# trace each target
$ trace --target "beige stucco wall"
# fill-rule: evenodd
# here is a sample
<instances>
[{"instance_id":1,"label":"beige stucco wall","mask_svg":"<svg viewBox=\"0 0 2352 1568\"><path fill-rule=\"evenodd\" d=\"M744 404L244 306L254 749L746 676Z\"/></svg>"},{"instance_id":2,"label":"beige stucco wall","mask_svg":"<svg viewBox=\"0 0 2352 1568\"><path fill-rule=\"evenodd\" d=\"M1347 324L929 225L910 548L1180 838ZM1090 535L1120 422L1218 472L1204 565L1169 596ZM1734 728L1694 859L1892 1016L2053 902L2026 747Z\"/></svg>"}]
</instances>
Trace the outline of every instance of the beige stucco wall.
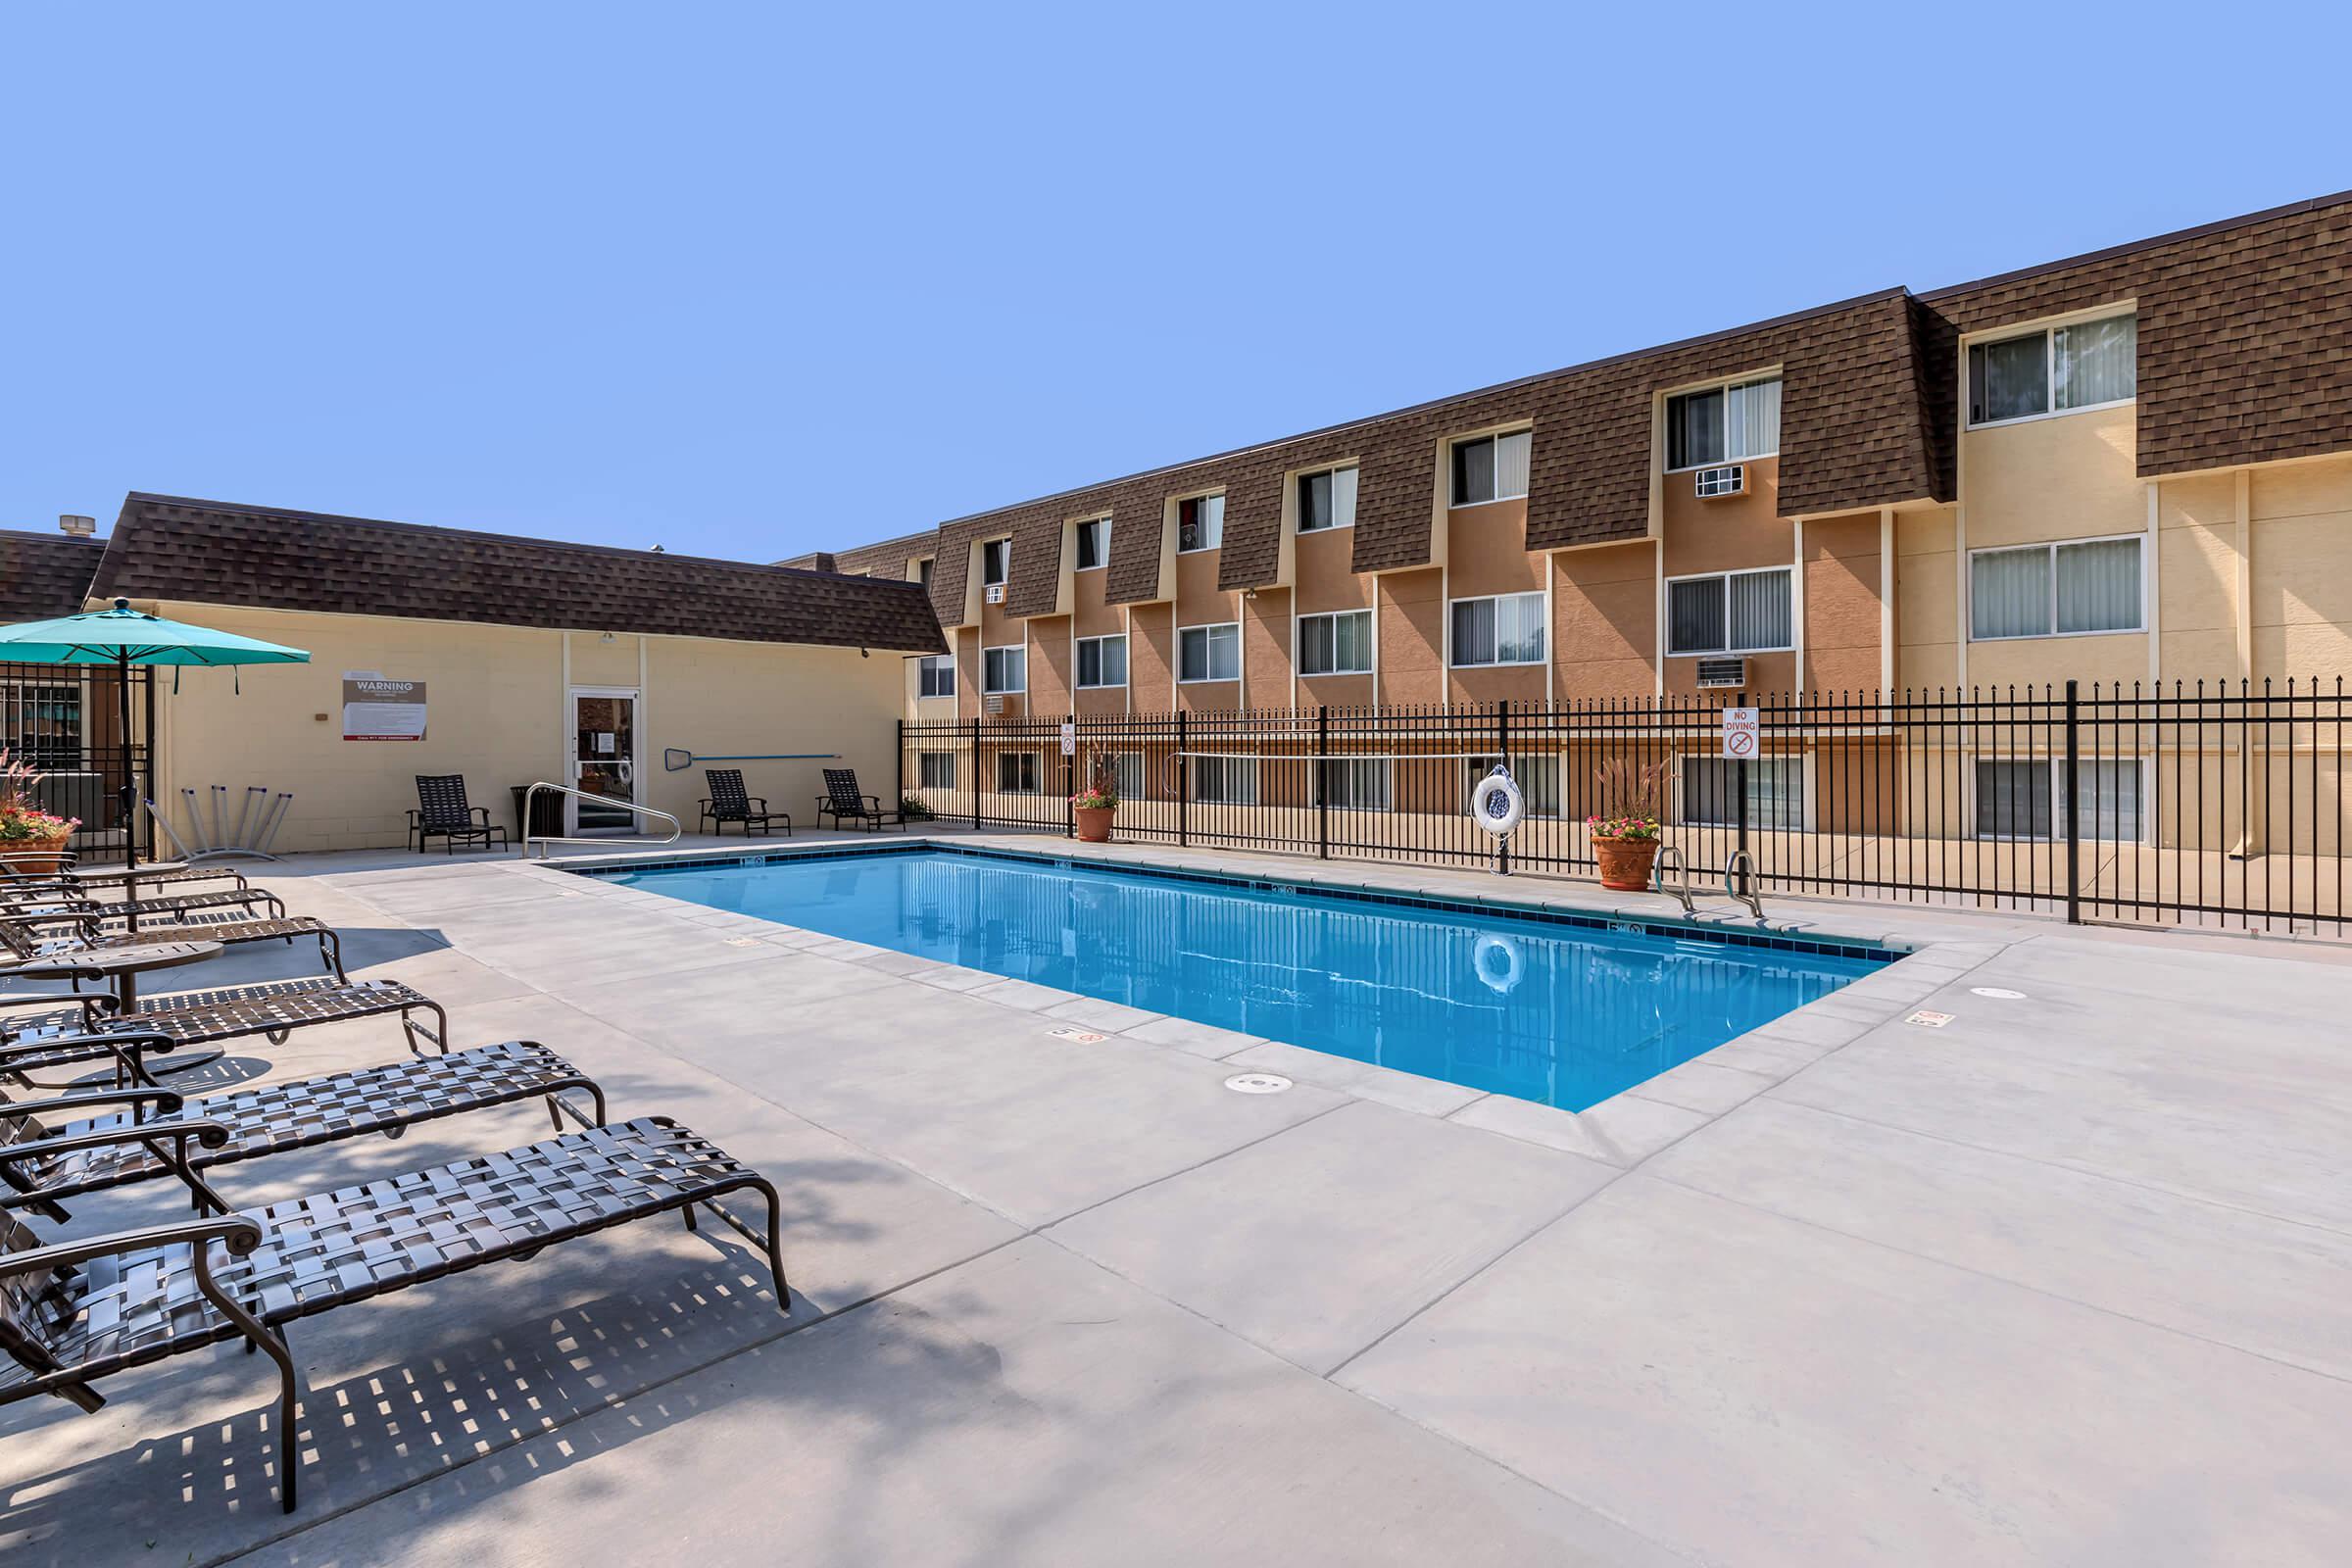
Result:
<instances>
[{"instance_id":1,"label":"beige stucco wall","mask_svg":"<svg viewBox=\"0 0 2352 1568\"><path fill-rule=\"evenodd\" d=\"M404 842L416 773L463 772L472 801L512 829L511 785L566 781L566 646L572 685L639 688L638 769L641 801L683 817L692 831L695 801L707 792L700 767L670 773L662 766L665 747L708 753L840 752L843 761L740 761L749 788L801 820L808 815L827 764L855 766L867 789L887 794L895 782L895 722L906 703L906 666L896 653L702 639L575 632L166 603L159 613L308 650L312 662L229 671L188 670L173 695L169 672L159 678L158 800L174 802L173 826L187 830L176 804L181 786L229 785L232 808L249 784L295 794L276 848L287 851L396 846ZM419 743L342 740L341 676L346 668L427 682L427 735Z\"/></svg>"}]
</instances>

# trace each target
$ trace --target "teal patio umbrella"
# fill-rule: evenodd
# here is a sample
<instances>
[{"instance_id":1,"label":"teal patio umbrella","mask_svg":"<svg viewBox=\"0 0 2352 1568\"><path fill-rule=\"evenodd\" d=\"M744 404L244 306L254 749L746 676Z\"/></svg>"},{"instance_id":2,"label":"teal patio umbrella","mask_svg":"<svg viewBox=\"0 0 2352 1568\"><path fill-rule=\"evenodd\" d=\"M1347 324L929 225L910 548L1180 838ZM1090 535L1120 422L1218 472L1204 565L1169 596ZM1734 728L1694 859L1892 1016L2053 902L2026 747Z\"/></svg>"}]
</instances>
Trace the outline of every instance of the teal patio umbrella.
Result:
<instances>
[{"instance_id":1,"label":"teal patio umbrella","mask_svg":"<svg viewBox=\"0 0 2352 1568\"><path fill-rule=\"evenodd\" d=\"M125 757L121 806L127 862L135 865L135 814L139 788L129 769L130 709L127 674L131 665L227 665L309 662L309 652L133 611L126 599L116 599L111 609L0 628L0 661L74 665L111 665L118 668L120 712Z\"/></svg>"}]
</instances>

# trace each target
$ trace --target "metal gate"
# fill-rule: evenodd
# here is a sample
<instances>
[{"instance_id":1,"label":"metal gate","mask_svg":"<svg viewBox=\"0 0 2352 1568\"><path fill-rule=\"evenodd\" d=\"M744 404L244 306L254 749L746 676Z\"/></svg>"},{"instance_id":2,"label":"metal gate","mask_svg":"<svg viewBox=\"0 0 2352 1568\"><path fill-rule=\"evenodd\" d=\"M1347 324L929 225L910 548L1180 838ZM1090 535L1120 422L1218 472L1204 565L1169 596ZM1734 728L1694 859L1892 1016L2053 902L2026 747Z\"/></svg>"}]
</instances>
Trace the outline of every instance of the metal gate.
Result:
<instances>
[{"instance_id":1,"label":"metal gate","mask_svg":"<svg viewBox=\"0 0 2352 1568\"><path fill-rule=\"evenodd\" d=\"M150 744L155 716L153 670L137 666L128 671L130 731L123 733L122 673L110 666L0 663L0 741L13 760L26 763L41 774L26 792L30 805L80 821L73 846L84 861L122 860L128 832L136 833L142 858L152 854L153 828L143 808L136 808L126 829L122 810L125 777L137 786L134 800L152 794Z\"/></svg>"}]
</instances>

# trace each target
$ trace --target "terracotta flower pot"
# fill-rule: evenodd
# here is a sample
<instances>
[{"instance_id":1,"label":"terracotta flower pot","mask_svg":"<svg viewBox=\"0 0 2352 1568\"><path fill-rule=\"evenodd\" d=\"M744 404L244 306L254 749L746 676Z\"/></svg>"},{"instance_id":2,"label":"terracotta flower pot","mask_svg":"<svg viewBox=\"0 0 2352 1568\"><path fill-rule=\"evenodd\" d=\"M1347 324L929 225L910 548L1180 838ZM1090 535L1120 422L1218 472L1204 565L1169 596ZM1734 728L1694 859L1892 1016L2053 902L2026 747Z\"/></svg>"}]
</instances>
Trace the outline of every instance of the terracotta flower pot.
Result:
<instances>
[{"instance_id":1,"label":"terracotta flower pot","mask_svg":"<svg viewBox=\"0 0 2352 1568\"><path fill-rule=\"evenodd\" d=\"M1616 891L1644 892L1649 890L1652 865L1661 842L1653 838L1633 839L1596 837L1592 841L1597 858L1602 887Z\"/></svg>"},{"instance_id":2,"label":"terracotta flower pot","mask_svg":"<svg viewBox=\"0 0 2352 1568\"><path fill-rule=\"evenodd\" d=\"M1082 842L1099 843L1109 842L1115 808L1075 808L1074 812L1077 838Z\"/></svg>"},{"instance_id":3,"label":"terracotta flower pot","mask_svg":"<svg viewBox=\"0 0 2352 1568\"><path fill-rule=\"evenodd\" d=\"M70 836L48 839L25 839L0 843L0 858L13 870L37 873L58 871L67 854L70 842Z\"/></svg>"}]
</instances>

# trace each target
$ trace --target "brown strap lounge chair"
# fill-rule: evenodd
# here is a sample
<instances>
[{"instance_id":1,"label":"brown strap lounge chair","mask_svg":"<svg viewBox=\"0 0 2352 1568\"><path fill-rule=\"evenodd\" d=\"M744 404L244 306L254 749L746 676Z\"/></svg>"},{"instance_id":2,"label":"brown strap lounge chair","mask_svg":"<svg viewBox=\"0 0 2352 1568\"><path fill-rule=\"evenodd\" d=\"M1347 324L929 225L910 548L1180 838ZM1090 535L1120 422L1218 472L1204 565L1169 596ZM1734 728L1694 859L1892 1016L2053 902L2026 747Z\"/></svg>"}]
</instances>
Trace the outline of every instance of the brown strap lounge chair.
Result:
<instances>
[{"instance_id":1,"label":"brown strap lounge chair","mask_svg":"<svg viewBox=\"0 0 2352 1568\"><path fill-rule=\"evenodd\" d=\"M409 813L409 830L416 851L423 854L428 839L437 836L445 839L445 853L453 854L457 842L477 843L484 849L505 849L509 842L506 826L490 822L487 808L469 806L464 775L415 775L419 806Z\"/></svg>"},{"instance_id":2,"label":"brown strap lounge chair","mask_svg":"<svg viewBox=\"0 0 2352 1568\"><path fill-rule=\"evenodd\" d=\"M226 864L198 864L183 860L146 861L134 867L70 864L57 869L31 866L16 857L0 854L0 887L15 882L77 888L88 893L139 897L142 887L170 885L195 886L210 882L226 882L241 891L250 886L241 870Z\"/></svg>"},{"instance_id":3,"label":"brown strap lounge chair","mask_svg":"<svg viewBox=\"0 0 2352 1568\"><path fill-rule=\"evenodd\" d=\"M210 910L226 910L248 915L266 914L281 918L288 912L282 899L265 890L246 887L105 901L103 907L109 917L120 918L135 928L147 922L169 923L181 915ZM74 882L0 884L0 911L21 914L72 907L91 902L89 890Z\"/></svg>"},{"instance_id":4,"label":"brown strap lounge chair","mask_svg":"<svg viewBox=\"0 0 2352 1568\"><path fill-rule=\"evenodd\" d=\"M894 822L903 829L906 821L903 811L883 808L879 796L859 792L856 770L825 768L823 774L827 793L818 802L819 820L830 813L838 830L846 820L859 820L870 830Z\"/></svg>"},{"instance_id":5,"label":"brown strap lounge chair","mask_svg":"<svg viewBox=\"0 0 2352 1568\"><path fill-rule=\"evenodd\" d=\"M788 838L792 832L792 820L788 813L769 810L766 798L748 797L743 772L739 769L705 769L710 795L700 802L700 826L715 833L723 833L724 824L731 821L742 823L747 838L756 827L763 834L772 830L772 825L781 822Z\"/></svg>"},{"instance_id":6,"label":"brown strap lounge chair","mask_svg":"<svg viewBox=\"0 0 2352 1568\"><path fill-rule=\"evenodd\" d=\"M766 1202L765 1250L780 1312L791 1308L780 1252L778 1198L771 1184L702 1138L664 1117L574 1133L516 1150L251 1210L46 1246L23 1220L0 1212L0 1404L51 1393L92 1412L104 1402L92 1384L106 1375L236 1339L269 1354L280 1373L276 1457L283 1510L294 1510L300 1458L292 1444L301 1390L285 1328L296 1319L502 1260L529 1258L548 1247L628 1222L677 1210L693 1226L693 1205L744 1190Z\"/></svg>"},{"instance_id":7,"label":"brown strap lounge chair","mask_svg":"<svg viewBox=\"0 0 2352 1568\"><path fill-rule=\"evenodd\" d=\"M195 1186L199 1204L225 1213L232 1207L202 1181L201 1171L224 1164L378 1133L397 1139L412 1125L544 1096L555 1130L564 1127L559 1094L578 1090L590 1096L596 1111L583 1125L602 1124L606 1100L600 1087L563 1058L535 1042L512 1041L440 1055L287 1083L257 1085L214 1094L193 1102L150 1082L81 1090L33 1102L0 1094L0 1207L25 1207L65 1221L64 1200L173 1173ZM85 1119L59 1122L48 1119L75 1112ZM135 1071L126 1054L120 1065Z\"/></svg>"},{"instance_id":8,"label":"brown strap lounge chair","mask_svg":"<svg viewBox=\"0 0 2352 1568\"><path fill-rule=\"evenodd\" d=\"M323 968L340 980L347 978L339 954L339 933L315 916L251 917L248 911L230 908L186 910L174 921L134 927L110 906L84 898L58 905L53 910L26 915L0 914L0 949L20 962L54 956L109 952L181 941L205 941L230 945L307 938L317 941Z\"/></svg>"}]
</instances>

